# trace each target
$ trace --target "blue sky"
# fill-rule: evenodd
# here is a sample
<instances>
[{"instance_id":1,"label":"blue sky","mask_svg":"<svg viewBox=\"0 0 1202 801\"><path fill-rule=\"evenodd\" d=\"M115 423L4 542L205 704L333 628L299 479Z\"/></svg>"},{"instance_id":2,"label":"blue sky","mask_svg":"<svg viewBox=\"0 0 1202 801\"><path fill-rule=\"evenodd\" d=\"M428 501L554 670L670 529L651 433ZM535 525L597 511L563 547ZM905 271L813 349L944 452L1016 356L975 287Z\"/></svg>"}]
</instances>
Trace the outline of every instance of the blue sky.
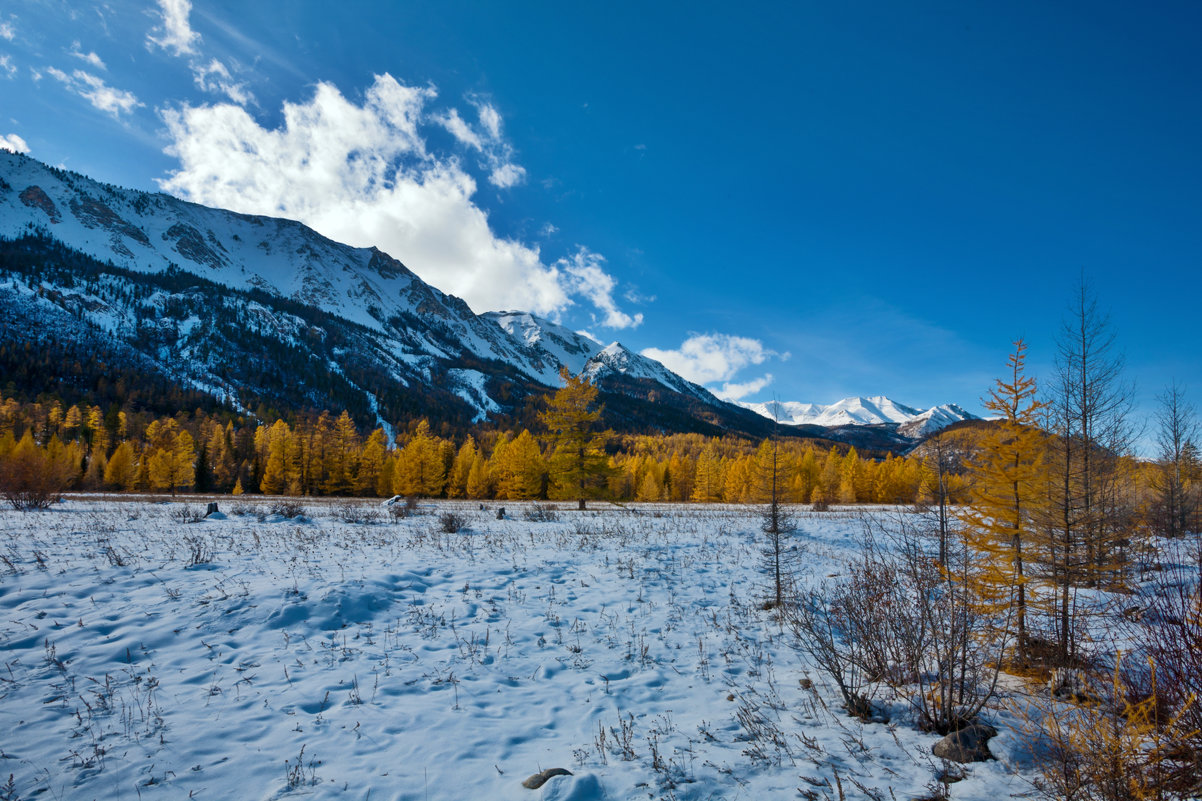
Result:
<instances>
[{"instance_id":1,"label":"blue sky","mask_svg":"<svg viewBox=\"0 0 1202 801\"><path fill-rule=\"evenodd\" d=\"M1032 373L1050 378L1057 330L1082 275L1108 313L1144 410L1173 377L1197 398L1202 386L1195 308L1202 285L1202 51L1196 46L1202 11L1196 3L774 3L749 6L624 3L246 3L170 0L92 4L10 0L0 12L0 138L34 157L120 185L167 191L208 204L295 217L338 240L382 246L436 286L466 298L476 310L522 307L659 357L681 373L731 397L829 402L845 396L883 394L917 407L955 401L974 411L1018 336L1028 340Z\"/></svg>"}]
</instances>

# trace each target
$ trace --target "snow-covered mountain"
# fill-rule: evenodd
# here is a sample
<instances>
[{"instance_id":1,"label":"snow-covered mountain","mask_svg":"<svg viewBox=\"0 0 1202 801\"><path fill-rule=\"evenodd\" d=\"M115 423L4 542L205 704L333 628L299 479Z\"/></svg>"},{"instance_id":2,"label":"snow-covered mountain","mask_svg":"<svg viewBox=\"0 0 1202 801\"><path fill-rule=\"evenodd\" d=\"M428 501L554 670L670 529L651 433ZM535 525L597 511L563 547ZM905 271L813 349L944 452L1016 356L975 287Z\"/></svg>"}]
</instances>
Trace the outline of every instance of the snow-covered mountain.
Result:
<instances>
[{"instance_id":1,"label":"snow-covered mountain","mask_svg":"<svg viewBox=\"0 0 1202 801\"><path fill-rule=\"evenodd\" d=\"M826 427L857 426L892 424L897 426L898 433L909 438L920 438L953 423L976 417L954 404L946 404L923 410L901 404L883 396L846 398L829 405L793 402L746 403L741 405L766 417L787 425L816 425Z\"/></svg>"},{"instance_id":2,"label":"snow-covered mountain","mask_svg":"<svg viewBox=\"0 0 1202 801\"><path fill-rule=\"evenodd\" d=\"M595 382L602 382L606 378L618 376L630 379L652 381L678 393L710 402L717 401L708 390L684 379L657 361L629 350L618 342L603 345L587 334L573 331L529 312L489 312L482 316L493 320L516 340L525 344L530 350L531 361L540 364L550 363L558 371L559 366L566 367L573 375L585 375Z\"/></svg>"},{"instance_id":3,"label":"snow-covered mountain","mask_svg":"<svg viewBox=\"0 0 1202 801\"><path fill-rule=\"evenodd\" d=\"M711 407L722 415L745 414L655 362L614 343L606 345L523 311L477 315L464 302L425 283L398 260L374 248L356 248L337 243L296 222L205 207L168 196L113 187L9 151L0 151L0 240L27 240L2 267L25 265L0 277L1 301L31 307L8 321L40 319L82 338L81 325L131 346L164 374L248 408L265 393L282 402L287 375L301 363L313 386L297 388L290 403L328 401L330 391L359 393L362 406L394 415L413 408L396 393L398 387L463 401L477 420L510 407L538 388L559 386L561 368L587 375L612 390L647 399L647 381L680 395L682 405ZM60 270L52 275L42 268L58 260L76 264L82 284ZM292 368L263 363L264 351L279 351ZM30 332L8 330L9 340Z\"/></svg>"}]
</instances>

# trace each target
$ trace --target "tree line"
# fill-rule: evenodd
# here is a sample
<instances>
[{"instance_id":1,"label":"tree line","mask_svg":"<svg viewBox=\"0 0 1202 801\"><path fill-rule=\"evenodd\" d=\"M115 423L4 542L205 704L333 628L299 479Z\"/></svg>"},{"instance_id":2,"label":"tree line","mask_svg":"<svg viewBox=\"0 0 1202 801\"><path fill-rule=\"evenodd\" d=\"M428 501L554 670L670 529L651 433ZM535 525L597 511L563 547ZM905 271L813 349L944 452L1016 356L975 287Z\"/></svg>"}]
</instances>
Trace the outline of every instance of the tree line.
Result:
<instances>
[{"instance_id":1,"label":"tree line","mask_svg":"<svg viewBox=\"0 0 1202 801\"><path fill-rule=\"evenodd\" d=\"M122 410L106 412L98 406L0 400L0 463L42 460L62 490L191 493L259 493L272 495L448 498L529 500L595 498L622 501L648 501L757 503L765 499L759 478L769 445L738 437L706 437L700 434L624 435L594 430L600 411L595 405L596 387L575 378L549 399L537 430L482 429L459 439L449 432L436 433L423 417L391 436L383 426L363 434L348 414L323 412L288 421L222 420L203 411L162 417ZM809 441L789 439L778 443L782 499L793 504L912 503L929 495L930 470L922 456L871 458L853 448L829 447ZM964 481L953 477L951 493L960 499Z\"/></svg>"}]
</instances>

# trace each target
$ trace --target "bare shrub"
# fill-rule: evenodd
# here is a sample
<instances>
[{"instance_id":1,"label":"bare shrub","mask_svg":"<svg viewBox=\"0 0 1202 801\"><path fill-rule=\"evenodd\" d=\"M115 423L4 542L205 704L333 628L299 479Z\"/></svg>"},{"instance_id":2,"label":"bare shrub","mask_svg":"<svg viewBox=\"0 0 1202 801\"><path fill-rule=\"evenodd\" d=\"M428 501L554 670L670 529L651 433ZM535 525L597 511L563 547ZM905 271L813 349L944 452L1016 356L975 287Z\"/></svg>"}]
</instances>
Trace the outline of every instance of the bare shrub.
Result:
<instances>
[{"instance_id":1,"label":"bare shrub","mask_svg":"<svg viewBox=\"0 0 1202 801\"><path fill-rule=\"evenodd\" d=\"M439 530L443 533L457 533L466 526L466 520L461 516L453 512L445 511L438 516L438 524Z\"/></svg>"},{"instance_id":2,"label":"bare shrub","mask_svg":"<svg viewBox=\"0 0 1202 801\"><path fill-rule=\"evenodd\" d=\"M940 539L938 530L918 530L902 519L886 530L898 532L888 536L889 550L870 549L873 558L884 562L891 580L881 600L891 683L915 686L910 700L924 729L946 734L973 722L996 694L999 670L1008 641L1006 620L994 620L978 602L969 579L972 553L959 538ZM933 555L941 552L943 564Z\"/></svg>"},{"instance_id":3,"label":"bare shrub","mask_svg":"<svg viewBox=\"0 0 1202 801\"><path fill-rule=\"evenodd\" d=\"M533 522L553 522L558 521L559 517L554 507L536 502L530 505L526 510L524 514L525 521Z\"/></svg>"},{"instance_id":4,"label":"bare shrub","mask_svg":"<svg viewBox=\"0 0 1202 801\"><path fill-rule=\"evenodd\" d=\"M1153 584L1155 597L1149 607L1128 625L1132 638L1151 662L1152 670L1129 673L1136 698L1154 697L1156 701L1156 720L1177 720L1179 733L1188 734L1173 746L1178 758L1178 774L1167 781L1173 789L1197 793L1202 789L1202 593L1195 570L1188 566L1196 557L1179 546L1169 550L1169 564L1157 576Z\"/></svg>"},{"instance_id":5,"label":"bare shrub","mask_svg":"<svg viewBox=\"0 0 1202 801\"><path fill-rule=\"evenodd\" d=\"M352 524L361 524L377 522L381 519L381 514L377 508L353 502L343 502L335 505L333 511L334 517L343 523Z\"/></svg>"},{"instance_id":6,"label":"bare shrub","mask_svg":"<svg viewBox=\"0 0 1202 801\"><path fill-rule=\"evenodd\" d=\"M395 522L418 514L418 499L414 496L408 496L402 499L400 496L395 496L386 503L387 508L390 515Z\"/></svg>"},{"instance_id":7,"label":"bare shrub","mask_svg":"<svg viewBox=\"0 0 1202 801\"><path fill-rule=\"evenodd\" d=\"M183 538L184 542L188 549L187 567L196 567L202 565L209 564L213 561L214 555L209 543L201 536L190 535Z\"/></svg>"},{"instance_id":8,"label":"bare shrub","mask_svg":"<svg viewBox=\"0 0 1202 801\"><path fill-rule=\"evenodd\" d=\"M845 709L854 716L863 719L871 719L873 712L871 701L872 684L864 668L863 644L857 640L857 628L847 624L847 612L854 596L848 582L824 581L815 587L810 594L789 610L788 620L794 636L794 645L811 659L815 667L831 678L840 692Z\"/></svg>"},{"instance_id":9,"label":"bare shrub","mask_svg":"<svg viewBox=\"0 0 1202 801\"><path fill-rule=\"evenodd\" d=\"M270 507L270 513L279 515L286 518L293 518L305 515L306 511L304 506L294 499L280 498L273 501Z\"/></svg>"},{"instance_id":10,"label":"bare shrub","mask_svg":"<svg viewBox=\"0 0 1202 801\"><path fill-rule=\"evenodd\" d=\"M929 551L935 541L901 520L885 530L900 530L895 536L877 532L884 544L873 535L874 522L869 521L858 559L847 564L844 579L826 582L791 612L796 645L838 686L848 712L860 718L872 717L871 692L880 681L897 688L912 688L909 698L922 728L946 734L974 721L996 692L1001 657L1006 645L1006 626L984 616L962 574L968 570L969 553L962 545L949 548L950 568L945 570Z\"/></svg>"},{"instance_id":11,"label":"bare shrub","mask_svg":"<svg viewBox=\"0 0 1202 801\"><path fill-rule=\"evenodd\" d=\"M230 514L237 516L257 515L259 510L256 504L241 500L243 501L235 501L230 507Z\"/></svg>"},{"instance_id":12,"label":"bare shrub","mask_svg":"<svg viewBox=\"0 0 1202 801\"><path fill-rule=\"evenodd\" d=\"M205 517L205 513L198 508L189 504L184 504L174 508L170 512L171 519L182 524L190 524L202 521Z\"/></svg>"}]
</instances>

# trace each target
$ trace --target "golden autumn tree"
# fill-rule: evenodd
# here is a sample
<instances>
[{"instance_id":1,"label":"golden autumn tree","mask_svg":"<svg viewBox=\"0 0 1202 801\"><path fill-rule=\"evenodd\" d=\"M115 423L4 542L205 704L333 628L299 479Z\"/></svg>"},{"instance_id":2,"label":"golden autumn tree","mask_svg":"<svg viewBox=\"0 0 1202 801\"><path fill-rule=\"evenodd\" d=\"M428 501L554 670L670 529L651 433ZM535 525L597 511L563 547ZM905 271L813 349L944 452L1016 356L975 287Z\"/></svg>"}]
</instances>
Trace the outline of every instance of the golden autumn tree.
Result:
<instances>
[{"instance_id":1,"label":"golden autumn tree","mask_svg":"<svg viewBox=\"0 0 1202 801\"><path fill-rule=\"evenodd\" d=\"M423 418L418 424L413 436L400 453L397 460L393 487L396 494L423 497L435 497L442 494L446 481L446 466L443 460L439 441L431 435L428 422Z\"/></svg>"},{"instance_id":2,"label":"golden autumn tree","mask_svg":"<svg viewBox=\"0 0 1202 801\"><path fill-rule=\"evenodd\" d=\"M292 433L287 423L282 420L278 420L269 428L261 426L256 433L256 443L262 442L265 452L263 456L263 473L259 488L264 494L281 495L289 488L288 475L288 459L289 443L292 438Z\"/></svg>"},{"instance_id":3,"label":"golden autumn tree","mask_svg":"<svg viewBox=\"0 0 1202 801\"><path fill-rule=\"evenodd\" d=\"M983 557L974 579L976 594L991 608L1012 614L1017 640L1017 656L1021 663L1030 655L1027 622L1028 601L1026 564L1037 539L1036 519L1043 499L1042 433L1037 425L1042 404L1036 398L1036 381L1024 374L1026 344L1019 338L1009 359L1006 377L997 380L983 406L1000 417L980 440L976 454L969 464L973 482L972 500L963 512L966 540Z\"/></svg>"},{"instance_id":4,"label":"golden autumn tree","mask_svg":"<svg viewBox=\"0 0 1202 801\"><path fill-rule=\"evenodd\" d=\"M693 490L691 497L692 501L705 502L714 502L721 501L724 488L721 461L715 444L711 441L706 446L697 459L694 475Z\"/></svg>"},{"instance_id":5,"label":"golden autumn tree","mask_svg":"<svg viewBox=\"0 0 1202 801\"><path fill-rule=\"evenodd\" d=\"M382 488L382 478L387 457L387 436L382 428L377 428L368 437L357 459L358 469L355 479L354 490L357 495L364 496L375 495L382 496L387 494L387 488Z\"/></svg>"},{"instance_id":6,"label":"golden autumn tree","mask_svg":"<svg viewBox=\"0 0 1202 801\"><path fill-rule=\"evenodd\" d=\"M465 490L467 498L481 499L490 497L492 490L491 480L488 462L478 451L470 467Z\"/></svg>"},{"instance_id":7,"label":"golden autumn tree","mask_svg":"<svg viewBox=\"0 0 1202 801\"><path fill-rule=\"evenodd\" d=\"M451 498L460 498L467 497L467 487L472 466L479 452L474 437L469 434L465 441L457 451L448 477L447 488L447 495Z\"/></svg>"},{"instance_id":8,"label":"golden autumn tree","mask_svg":"<svg viewBox=\"0 0 1202 801\"><path fill-rule=\"evenodd\" d=\"M327 494L343 495L351 493L355 486L355 475L360 447L359 436L354 423L348 412L344 410L334 423L325 459L325 479L321 489Z\"/></svg>"},{"instance_id":9,"label":"golden autumn tree","mask_svg":"<svg viewBox=\"0 0 1202 801\"><path fill-rule=\"evenodd\" d=\"M524 429L516 438L507 444L503 451L503 457L493 472L497 485L496 493L498 498L518 500L534 499L542 496L546 482L547 469L537 442L528 430Z\"/></svg>"},{"instance_id":10,"label":"golden autumn tree","mask_svg":"<svg viewBox=\"0 0 1202 801\"><path fill-rule=\"evenodd\" d=\"M71 463L71 455L60 448L57 453L49 447L41 448L36 445L31 431L27 430L22 438L0 458L0 495L16 509L23 510L45 508L58 500L62 492L69 485L74 469ZM52 438L51 443L56 442L58 438Z\"/></svg>"},{"instance_id":11,"label":"golden autumn tree","mask_svg":"<svg viewBox=\"0 0 1202 801\"><path fill-rule=\"evenodd\" d=\"M237 469L231 448L233 433L232 422L225 427L214 421L211 427L205 449L207 468L209 472L211 489L218 491L226 491L233 486L237 478Z\"/></svg>"},{"instance_id":12,"label":"golden autumn tree","mask_svg":"<svg viewBox=\"0 0 1202 801\"><path fill-rule=\"evenodd\" d=\"M193 438L189 432L182 430L174 419L168 419L160 423L156 421L147 429L148 447L148 476L151 488L155 490L167 490L173 495L179 490L190 489L195 481L195 446Z\"/></svg>"},{"instance_id":13,"label":"golden autumn tree","mask_svg":"<svg viewBox=\"0 0 1202 801\"><path fill-rule=\"evenodd\" d=\"M104 474L104 483L108 488L126 491L134 490L137 476L136 455L133 447L129 441L122 441L117 447L107 462Z\"/></svg>"},{"instance_id":14,"label":"golden autumn tree","mask_svg":"<svg viewBox=\"0 0 1202 801\"><path fill-rule=\"evenodd\" d=\"M841 480L842 459L833 447L827 453L811 493L810 501L815 504L830 504L838 499Z\"/></svg>"},{"instance_id":15,"label":"golden autumn tree","mask_svg":"<svg viewBox=\"0 0 1202 801\"><path fill-rule=\"evenodd\" d=\"M842 504L855 504L859 499L859 487L862 482L863 468L856 450L853 445L843 457L839 470L839 480L837 494L838 501Z\"/></svg>"},{"instance_id":16,"label":"golden autumn tree","mask_svg":"<svg viewBox=\"0 0 1202 801\"><path fill-rule=\"evenodd\" d=\"M595 431L603 409L595 406L598 388L582 376L573 376L565 369L560 373L565 385L548 400L548 407L540 415L552 448L550 460L551 494L558 499L575 498L580 509L585 509L587 499L596 497L604 489L610 470L609 461L604 449L609 433Z\"/></svg>"}]
</instances>

